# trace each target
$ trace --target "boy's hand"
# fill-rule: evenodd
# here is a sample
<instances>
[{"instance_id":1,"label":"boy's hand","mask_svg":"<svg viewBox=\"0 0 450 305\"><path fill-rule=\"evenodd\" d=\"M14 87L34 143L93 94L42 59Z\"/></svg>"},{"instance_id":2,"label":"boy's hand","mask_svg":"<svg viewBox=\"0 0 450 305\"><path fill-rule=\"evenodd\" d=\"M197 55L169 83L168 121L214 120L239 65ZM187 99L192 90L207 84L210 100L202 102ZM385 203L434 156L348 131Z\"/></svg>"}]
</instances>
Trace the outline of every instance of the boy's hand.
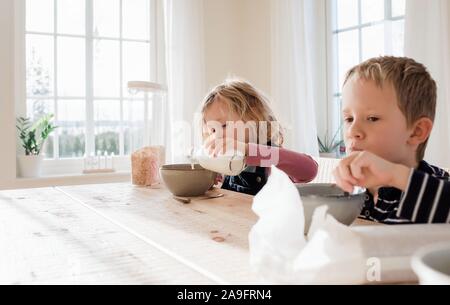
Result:
<instances>
[{"instance_id":1,"label":"boy's hand","mask_svg":"<svg viewBox=\"0 0 450 305\"><path fill-rule=\"evenodd\" d=\"M409 168L403 165L390 162L375 155L369 152L355 152L341 161L333 172L337 185L345 191L348 192L352 192L354 186L360 186L369 189L384 187L394 187L404 191L406 190L410 172Z\"/></svg>"},{"instance_id":2,"label":"boy's hand","mask_svg":"<svg viewBox=\"0 0 450 305\"><path fill-rule=\"evenodd\" d=\"M232 138L216 138L216 134L213 134L207 138L204 143L204 146L209 155L216 158L220 154L224 154L228 151L232 151L239 152L245 156L248 154L248 144L244 143L245 142L240 142Z\"/></svg>"}]
</instances>

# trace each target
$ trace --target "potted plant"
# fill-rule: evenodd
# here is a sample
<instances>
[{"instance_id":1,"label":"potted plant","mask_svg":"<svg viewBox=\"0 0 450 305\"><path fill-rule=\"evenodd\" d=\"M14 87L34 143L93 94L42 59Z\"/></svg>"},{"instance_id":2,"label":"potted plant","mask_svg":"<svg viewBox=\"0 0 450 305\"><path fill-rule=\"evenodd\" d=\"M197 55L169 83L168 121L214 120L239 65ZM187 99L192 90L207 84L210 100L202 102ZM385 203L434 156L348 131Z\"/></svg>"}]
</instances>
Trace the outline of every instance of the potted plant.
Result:
<instances>
[{"instance_id":1,"label":"potted plant","mask_svg":"<svg viewBox=\"0 0 450 305\"><path fill-rule=\"evenodd\" d=\"M24 149L25 155L18 156L18 162L20 175L23 177L38 177L40 174L42 161L44 158L42 151L46 140L49 136L57 127L51 121L53 118L53 114L49 114L42 117L33 124L29 118L19 117L17 120L17 124L16 126L19 132L19 138Z\"/></svg>"},{"instance_id":2,"label":"potted plant","mask_svg":"<svg viewBox=\"0 0 450 305\"><path fill-rule=\"evenodd\" d=\"M340 147L344 145L344 141L342 140L337 140L337 136L339 135L341 128L339 128L331 140L329 139L328 134L329 133L326 133L323 139L317 137L319 146L319 152L321 157L326 158L335 158L337 157L337 153L340 148Z\"/></svg>"}]
</instances>

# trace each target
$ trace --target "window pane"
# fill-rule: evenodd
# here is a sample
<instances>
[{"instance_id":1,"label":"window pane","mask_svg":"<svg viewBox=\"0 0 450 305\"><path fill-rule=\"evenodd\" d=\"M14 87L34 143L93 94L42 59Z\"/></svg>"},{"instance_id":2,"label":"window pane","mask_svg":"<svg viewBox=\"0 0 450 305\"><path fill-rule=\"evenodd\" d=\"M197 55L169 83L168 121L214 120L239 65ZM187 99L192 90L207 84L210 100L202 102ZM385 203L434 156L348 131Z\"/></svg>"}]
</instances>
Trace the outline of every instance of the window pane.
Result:
<instances>
[{"instance_id":1,"label":"window pane","mask_svg":"<svg viewBox=\"0 0 450 305\"><path fill-rule=\"evenodd\" d=\"M392 44L392 55L397 56L404 56L404 20L400 20L398 21L392 22L392 34L391 38Z\"/></svg>"},{"instance_id":2,"label":"window pane","mask_svg":"<svg viewBox=\"0 0 450 305\"><path fill-rule=\"evenodd\" d=\"M27 34L26 37L26 62L27 96L51 96L54 92L53 88L54 80L54 41L52 36Z\"/></svg>"},{"instance_id":3,"label":"window pane","mask_svg":"<svg viewBox=\"0 0 450 305\"><path fill-rule=\"evenodd\" d=\"M362 0L361 2L362 8L361 6L362 12L362 23L368 23L376 21L379 21L384 19L385 14L384 9L385 11L384 4L385 0Z\"/></svg>"},{"instance_id":4,"label":"window pane","mask_svg":"<svg viewBox=\"0 0 450 305\"><path fill-rule=\"evenodd\" d=\"M46 159L51 159L55 158L54 151L54 136L53 134L47 138L45 142L42 150L41 153L43 153Z\"/></svg>"},{"instance_id":5,"label":"window pane","mask_svg":"<svg viewBox=\"0 0 450 305\"><path fill-rule=\"evenodd\" d=\"M148 0L128 0L122 2L123 8L123 38L143 39L148 40L149 38L149 17L150 9Z\"/></svg>"},{"instance_id":6,"label":"window pane","mask_svg":"<svg viewBox=\"0 0 450 305\"><path fill-rule=\"evenodd\" d=\"M100 151L101 153L106 152L109 154L113 153L117 156L120 152L119 145L120 123L120 101L107 101L103 100L101 101L95 101L94 104L95 136L95 150L96 152Z\"/></svg>"},{"instance_id":7,"label":"window pane","mask_svg":"<svg viewBox=\"0 0 450 305\"><path fill-rule=\"evenodd\" d=\"M128 81L137 80L150 80L150 75L149 58L150 56L149 43L127 42L123 42L123 67L124 95L128 95L127 84Z\"/></svg>"},{"instance_id":8,"label":"window pane","mask_svg":"<svg viewBox=\"0 0 450 305\"><path fill-rule=\"evenodd\" d=\"M125 107L124 108L124 136L125 154L129 154L135 151L140 148L144 145L144 130L145 126L144 119L145 119L144 114L144 101L140 100L129 100L124 103Z\"/></svg>"},{"instance_id":9,"label":"window pane","mask_svg":"<svg viewBox=\"0 0 450 305\"><path fill-rule=\"evenodd\" d=\"M359 39L358 30L354 30L345 32L338 34L337 42L338 44L338 64L339 84L339 88L342 88L343 83L345 79L345 76L348 70L359 63Z\"/></svg>"},{"instance_id":10,"label":"window pane","mask_svg":"<svg viewBox=\"0 0 450 305\"><path fill-rule=\"evenodd\" d=\"M405 13L405 0L392 0L392 16L394 17L403 16Z\"/></svg>"},{"instance_id":11,"label":"window pane","mask_svg":"<svg viewBox=\"0 0 450 305\"><path fill-rule=\"evenodd\" d=\"M58 130L59 138L59 153L61 158L82 157L85 153L85 122L86 118L85 111L85 100L58 100L58 120L57 125L59 126Z\"/></svg>"},{"instance_id":12,"label":"window pane","mask_svg":"<svg viewBox=\"0 0 450 305\"><path fill-rule=\"evenodd\" d=\"M120 97L120 91L120 45L118 41L104 40L95 39L94 42L94 65L93 69L94 77L94 96L99 97Z\"/></svg>"},{"instance_id":13,"label":"window pane","mask_svg":"<svg viewBox=\"0 0 450 305\"><path fill-rule=\"evenodd\" d=\"M58 33L66 34L85 35L86 31L85 20L85 1L75 0L57 0L57 22L58 26L57 29Z\"/></svg>"},{"instance_id":14,"label":"window pane","mask_svg":"<svg viewBox=\"0 0 450 305\"><path fill-rule=\"evenodd\" d=\"M358 18L358 0L335 0L336 10L337 8L337 21L338 29L341 29L357 25L359 23Z\"/></svg>"},{"instance_id":15,"label":"window pane","mask_svg":"<svg viewBox=\"0 0 450 305\"><path fill-rule=\"evenodd\" d=\"M384 24L379 24L381 25L372 26L362 29L362 55L364 60L382 55L385 53L384 32Z\"/></svg>"},{"instance_id":16,"label":"window pane","mask_svg":"<svg viewBox=\"0 0 450 305\"><path fill-rule=\"evenodd\" d=\"M58 96L72 96L81 97L85 96L85 42L83 38L60 37L57 38L58 58L57 65L58 77L57 81L58 85Z\"/></svg>"},{"instance_id":17,"label":"window pane","mask_svg":"<svg viewBox=\"0 0 450 305\"><path fill-rule=\"evenodd\" d=\"M54 102L53 100L41 99L28 99L27 102L27 117L31 118L34 122L35 121L47 114L55 114L54 111Z\"/></svg>"},{"instance_id":18,"label":"window pane","mask_svg":"<svg viewBox=\"0 0 450 305\"><path fill-rule=\"evenodd\" d=\"M53 33L54 29L54 0L26 0L26 31L32 31Z\"/></svg>"},{"instance_id":19,"label":"window pane","mask_svg":"<svg viewBox=\"0 0 450 305\"><path fill-rule=\"evenodd\" d=\"M93 0L94 10L94 37L119 37L120 35L119 31L120 23L120 4L119 0Z\"/></svg>"}]
</instances>

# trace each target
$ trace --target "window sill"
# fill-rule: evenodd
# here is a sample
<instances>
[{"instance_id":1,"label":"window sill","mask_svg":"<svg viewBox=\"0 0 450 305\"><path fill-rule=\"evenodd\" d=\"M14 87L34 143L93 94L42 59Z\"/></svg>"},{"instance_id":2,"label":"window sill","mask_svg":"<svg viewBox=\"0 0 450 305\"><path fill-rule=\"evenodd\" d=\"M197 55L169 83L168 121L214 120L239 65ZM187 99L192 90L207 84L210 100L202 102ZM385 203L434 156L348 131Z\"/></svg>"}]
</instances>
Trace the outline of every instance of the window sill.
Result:
<instances>
[{"instance_id":1,"label":"window sill","mask_svg":"<svg viewBox=\"0 0 450 305\"><path fill-rule=\"evenodd\" d=\"M131 175L129 171L120 171L118 172L110 173L88 174L57 175L51 175L43 176L35 178L16 178L14 182L11 186L6 188L36 188L58 186L76 185L89 184L97 184L112 183L127 182L131 181Z\"/></svg>"}]
</instances>

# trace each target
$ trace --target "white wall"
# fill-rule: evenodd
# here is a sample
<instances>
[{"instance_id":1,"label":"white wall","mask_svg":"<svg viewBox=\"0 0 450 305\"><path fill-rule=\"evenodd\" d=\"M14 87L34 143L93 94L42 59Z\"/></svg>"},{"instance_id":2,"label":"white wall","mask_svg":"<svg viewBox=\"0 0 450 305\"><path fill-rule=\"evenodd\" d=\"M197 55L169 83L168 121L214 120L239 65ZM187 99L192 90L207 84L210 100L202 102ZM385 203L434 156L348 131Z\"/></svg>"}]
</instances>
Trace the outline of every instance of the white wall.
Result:
<instances>
[{"instance_id":1,"label":"white wall","mask_svg":"<svg viewBox=\"0 0 450 305\"><path fill-rule=\"evenodd\" d=\"M14 89L14 38L13 34L14 30L14 0L2 0L0 3L0 40L2 43L0 50L0 138L1 142L0 153L0 185L11 184L16 175L16 160L15 156L16 152L15 129Z\"/></svg>"},{"instance_id":2,"label":"white wall","mask_svg":"<svg viewBox=\"0 0 450 305\"><path fill-rule=\"evenodd\" d=\"M210 88L222 82L229 76L239 76L248 80L261 90L270 95L271 89L270 76L271 63L270 20L270 0L205 0L204 9L206 68L207 87Z\"/></svg>"},{"instance_id":3,"label":"white wall","mask_svg":"<svg viewBox=\"0 0 450 305\"><path fill-rule=\"evenodd\" d=\"M206 69L207 87L210 88L224 81L227 76L237 76L245 78L270 97L272 91L271 76L271 57L272 53L271 34L271 0L205 0L204 10L205 22L206 58ZM316 7L315 18L317 31L312 36L318 41L317 45L323 46L313 54L318 58L317 62L321 62L314 72L317 79L323 79L323 83L318 85L313 89L316 100L316 117L318 133L323 136L328 128L327 123L332 116L329 112L328 102L330 98L327 94L327 86L331 83L327 78L327 44L332 42L327 40L327 25L322 22L326 19L326 1L321 1Z\"/></svg>"}]
</instances>

